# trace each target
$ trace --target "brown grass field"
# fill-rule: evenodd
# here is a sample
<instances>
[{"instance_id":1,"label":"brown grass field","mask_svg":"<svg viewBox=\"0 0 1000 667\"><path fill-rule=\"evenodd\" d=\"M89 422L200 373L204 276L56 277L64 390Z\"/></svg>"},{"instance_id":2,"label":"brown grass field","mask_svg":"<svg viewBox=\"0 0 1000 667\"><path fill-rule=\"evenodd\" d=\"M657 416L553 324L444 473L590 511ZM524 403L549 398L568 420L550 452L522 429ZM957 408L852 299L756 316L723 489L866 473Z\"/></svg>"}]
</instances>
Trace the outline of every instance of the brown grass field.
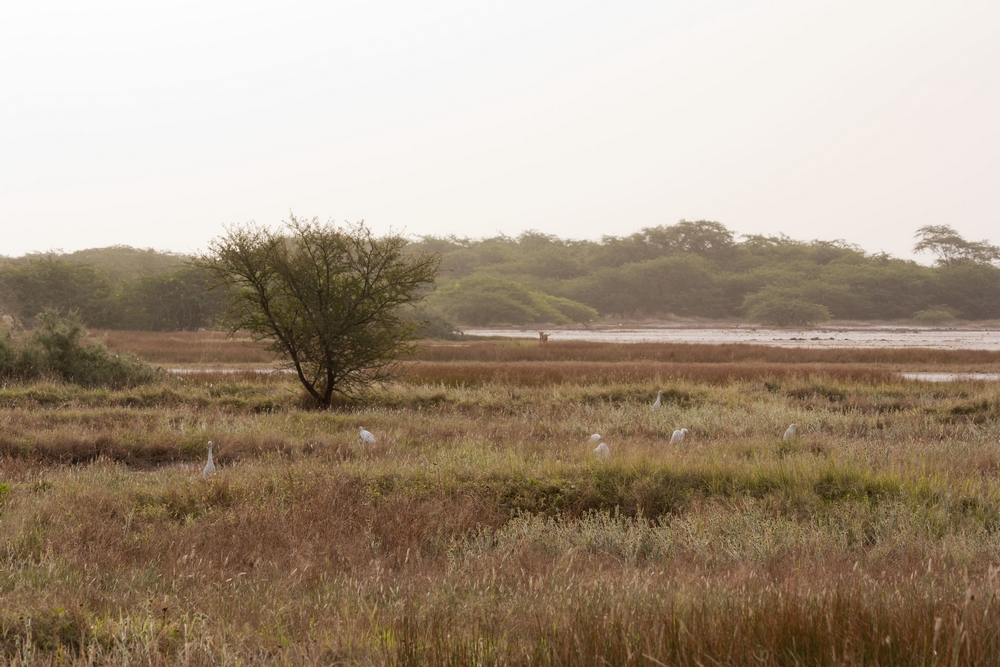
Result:
<instances>
[{"instance_id":1,"label":"brown grass field","mask_svg":"<svg viewBox=\"0 0 1000 667\"><path fill-rule=\"evenodd\" d=\"M223 332L211 331L189 332L164 332L97 330L91 332L93 337L103 340L115 352L130 352L153 364L174 366L207 365L218 367L237 365L265 365L273 362L273 356L264 349L262 345L254 343L248 335L228 336Z\"/></svg>"},{"instance_id":2,"label":"brown grass field","mask_svg":"<svg viewBox=\"0 0 1000 667\"><path fill-rule=\"evenodd\" d=\"M993 371L1000 365L997 353L912 350L809 350L760 347L509 342L428 343L402 365L400 379L333 411L314 411L289 375L251 371L272 362L260 349L213 334L109 333L107 344L166 366L237 368L167 376L151 385L116 392L46 383L0 387L0 665L93 665L977 665L1000 664L1000 394L997 382L921 383L898 378L898 370ZM208 440L213 440L219 472L207 482L200 476ZM612 450L609 461L597 460L586 438L598 431ZM358 440L359 425L375 433L378 443L365 447ZM674 428L691 430L683 445L667 444ZM794 421L800 437L782 442L781 434ZM661 388L663 408L649 408Z\"/></svg>"}]
</instances>

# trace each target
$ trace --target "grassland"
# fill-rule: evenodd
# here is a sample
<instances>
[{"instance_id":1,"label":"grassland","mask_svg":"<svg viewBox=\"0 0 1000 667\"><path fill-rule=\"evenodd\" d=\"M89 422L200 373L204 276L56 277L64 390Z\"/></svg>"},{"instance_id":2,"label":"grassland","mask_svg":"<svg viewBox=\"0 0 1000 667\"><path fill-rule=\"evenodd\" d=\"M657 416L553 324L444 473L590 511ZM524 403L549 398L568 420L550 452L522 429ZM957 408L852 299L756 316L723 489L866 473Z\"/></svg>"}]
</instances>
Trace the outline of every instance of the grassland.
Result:
<instances>
[{"instance_id":1,"label":"grassland","mask_svg":"<svg viewBox=\"0 0 1000 667\"><path fill-rule=\"evenodd\" d=\"M895 370L997 370L1000 354L962 352L801 350L671 345L492 343L424 346L397 382L332 412L312 411L287 374L189 373L129 391L84 390L54 383L0 388L0 658L14 664L950 665L1000 663L1000 390L994 382L922 383L901 380ZM260 349L218 341L195 346L193 335L148 356L165 365L266 363ZM198 475L210 438L222 472L207 482ZM585 439L596 430L613 451L607 462L595 460ZM110 346L156 346L154 338L109 338ZM375 432L379 444L364 449L357 440L358 425ZM667 445L671 431L684 426L692 432L683 445ZM779 436L790 422L799 424L801 438L784 443ZM662 410L648 408L658 388L665 390Z\"/></svg>"}]
</instances>

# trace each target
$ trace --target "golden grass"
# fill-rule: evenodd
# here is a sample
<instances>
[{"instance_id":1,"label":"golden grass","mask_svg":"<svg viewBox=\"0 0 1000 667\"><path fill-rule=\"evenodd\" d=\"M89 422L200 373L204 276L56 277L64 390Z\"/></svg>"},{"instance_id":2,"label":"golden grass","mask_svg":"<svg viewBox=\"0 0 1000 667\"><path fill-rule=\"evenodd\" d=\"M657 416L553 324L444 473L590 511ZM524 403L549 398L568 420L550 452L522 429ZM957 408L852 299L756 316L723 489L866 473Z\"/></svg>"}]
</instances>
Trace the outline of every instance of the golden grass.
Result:
<instances>
[{"instance_id":1,"label":"golden grass","mask_svg":"<svg viewBox=\"0 0 1000 667\"><path fill-rule=\"evenodd\" d=\"M541 386L555 384L611 384L664 381L680 379L692 379L713 383L727 383L735 381L820 376L871 382L887 381L892 375L888 370L857 364L826 365L814 363L672 363L652 361L597 362L575 361L525 361L491 362L458 361L454 362L412 362L400 381L415 384L438 383L449 385L479 386L490 382L523 386Z\"/></svg>"},{"instance_id":2,"label":"golden grass","mask_svg":"<svg viewBox=\"0 0 1000 667\"><path fill-rule=\"evenodd\" d=\"M994 382L923 384L890 376L881 363L803 361L674 363L652 359L513 360L442 360L407 362L408 375L359 403L329 412L301 409L301 391L287 375L200 373L133 390L102 391L47 384L0 388L0 659L12 664L769 665L993 665L1000 657L1000 559L1000 390ZM199 475L208 439L214 440L220 474L206 482ZM596 461L585 438L597 430L613 451L609 462ZM357 440L358 425L373 431L380 442L365 449ZM673 429L684 426L692 433L682 446L666 444ZM801 438L785 443L779 437L789 422L799 423ZM659 388L665 390L662 410L648 408Z\"/></svg>"},{"instance_id":3,"label":"golden grass","mask_svg":"<svg viewBox=\"0 0 1000 667\"><path fill-rule=\"evenodd\" d=\"M90 330L91 335L104 341L113 352L130 352L152 364L188 365L195 364L224 365L268 365L274 361L273 356L259 344L252 341L248 335L243 334L230 338L226 333L217 331L176 332L123 331L115 330Z\"/></svg>"},{"instance_id":4,"label":"golden grass","mask_svg":"<svg viewBox=\"0 0 1000 667\"><path fill-rule=\"evenodd\" d=\"M811 348L788 348L743 344L709 345L670 343L639 343L619 344L572 341L553 341L542 345L535 341L512 340L465 342L423 341L413 359L431 362L577 362L634 363L651 362L685 364L715 363L884 365L895 367L920 367L957 366L989 370L1000 368L1000 352L979 350ZM184 332L109 331L95 330L90 334L104 339L111 349L118 352L130 352L152 363L178 365L269 365L274 358L245 333L230 339L224 332L212 331Z\"/></svg>"},{"instance_id":5,"label":"golden grass","mask_svg":"<svg viewBox=\"0 0 1000 667\"><path fill-rule=\"evenodd\" d=\"M599 343L576 341L554 341L543 344L533 341L515 341L451 342L428 342L421 345L417 358L428 361L509 362L520 361L653 362L686 364L695 363L840 364L931 365L973 365L978 368L992 368L1000 366L1000 351L885 348L791 348L744 344L630 343Z\"/></svg>"}]
</instances>

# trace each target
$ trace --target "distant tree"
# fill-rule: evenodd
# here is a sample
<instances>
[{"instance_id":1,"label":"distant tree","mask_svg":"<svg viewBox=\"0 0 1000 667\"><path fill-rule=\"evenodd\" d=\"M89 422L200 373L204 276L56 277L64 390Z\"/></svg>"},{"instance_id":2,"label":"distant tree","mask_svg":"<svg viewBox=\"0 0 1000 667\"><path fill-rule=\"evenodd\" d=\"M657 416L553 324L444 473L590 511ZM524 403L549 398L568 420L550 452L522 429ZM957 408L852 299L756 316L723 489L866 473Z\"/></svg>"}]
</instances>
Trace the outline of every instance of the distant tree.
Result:
<instances>
[{"instance_id":1,"label":"distant tree","mask_svg":"<svg viewBox=\"0 0 1000 667\"><path fill-rule=\"evenodd\" d=\"M1000 248L985 241L972 242L964 239L958 232L948 225L928 225L917 230L915 236L918 240L914 247L915 252L929 251L936 255L938 264L945 266L951 266L962 263L989 263L1000 259Z\"/></svg>"},{"instance_id":2,"label":"distant tree","mask_svg":"<svg viewBox=\"0 0 1000 667\"><path fill-rule=\"evenodd\" d=\"M377 237L362 223L340 227L331 222L322 225L315 217L309 222L292 216L278 232L252 223L234 226L210 244L209 254L197 262L230 290L227 320L232 331L248 330L256 340L268 341L268 349L286 359L309 394L323 407L330 407L333 395L354 396L395 374L397 357L410 349L419 323L404 316L403 307L418 302L434 280L441 257L435 254L405 252L406 240L397 236Z\"/></svg>"},{"instance_id":3,"label":"distant tree","mask_svg":"<svg viewBox=\"0 0 1000 667\"><path fill-rule=\"evenodd\" d=\"M117 300L122 314L122 325L134 329L168 331L195 330L215 325L226 310L226 295L223 289L212 290L213 274L200 266L182 265L165 274L148 275L125 285Z\"/></svg>"},{"instance_id":4,"label":"distant tree","mask_svg":"<svg viewBox=\"0 0 1000 667\"><path fill-rule=\"evenodd\" d=\"M112 291L111 284L103 273L93 265L72 263L47 256L42 256L25 262L11 263L0 269L0 302L8 313L17 317L27 324L48 308L64 312L75 311L88 326L105 327L113 324L115 317L109 308Z\"/></svg>"},{"instance_id":5,"label":"distant tree","mask_svg":"<svg viewBox=\"0 0 1000 667\"><path fill-rule=\"evenodd\" d=\"M618 270L628 292L635 301L635 309L649 315L719 316L725 313L720 312L721 294L713 275L711 263L696 255L676 254L645 262L626 265ZM623 299L620 293L613 298Z\"/></svg>"},{"instance_id":6,"label":"distant tree","mask_svg":"<svg viewBox=\"0 0 1000 667\"><path fill-rule=\"evenodd\" d=\"M913 319L923 324L937 325L945 323L952 322L956 319L952 313L947 309L943 307L937 307L919 311L913 314Z\"/></svg>"},{"instance_id":7,"label":"distant tree","mask_svg":"<svg viewBox=\"0 0 1000 667\"><path fill-rule=\"evenodd\" d=\"M108 247L87 249L52 257L73 263L89 265L98 269L113 282L132 281L144 276L163 274L181 267L189 257L176 253L159 251L152 249L138 249L123 244Z\"/></svg>"},{"instance_id":8,"label":"distant tree","mask_svg":"<svg viewBox=\"0 0 1000 667\"><path fill-rule=\"evenodd\" d=\"M647 242L677 252L689 252L703 256L718 255L734 246L734 238L733 233L720 223L711 221L687 221L683 220L674 225L649 228L642 230Z\"/></svg>"},{"instance_id":9,"label":"distant tree","mask_svg":"<svg viewBox=\"0 0 1000 667\"><path fill-rule=\"evenodd\" d=\"M517 251L516 258L506 266L496 270L516 275L526 275L541 278L565 279L575 277L581 273L576 257L577 243L560 239L556 237L529 230L521 234L517 239Z\"/></svg>"},{"instance_id":10,"label":"distant tree","mask_svg":"<svg viewBox=\"0 0 1000 667\"><path fill-rule=\"evenodd\" d=\"M830 313L824 306L806 301L790 290L785 290L770 288L747 297L744 303L748 321L781 326L810 326L831 319Z\"/></svg>"},{"instance_id":11,"label":"distant tree","mask_svg":"<svg viewBox=\"0 0 1000 667\"><path fill-rule=\"evenodd\" d=\"M1000 318L1000 268L991 264L971 262L943 266L934 270L936 282L936 291L935 302L949 308L959 318L971 320Z\"/></svg>"},{"instance_id":12,"label":"distant tree","mask_svg":"<svg viewBox=\"0 0 1000 667\"><path fill-rule=\"evenodd\" d=\"M592 308L568 299L539 292L507 278L489 275L475 275L443 286L428 300L436 308L449 317L460 322L474 325L543 323L562 324L595 321L599 319L599 313Z\"/></svg>"}]
</instances>

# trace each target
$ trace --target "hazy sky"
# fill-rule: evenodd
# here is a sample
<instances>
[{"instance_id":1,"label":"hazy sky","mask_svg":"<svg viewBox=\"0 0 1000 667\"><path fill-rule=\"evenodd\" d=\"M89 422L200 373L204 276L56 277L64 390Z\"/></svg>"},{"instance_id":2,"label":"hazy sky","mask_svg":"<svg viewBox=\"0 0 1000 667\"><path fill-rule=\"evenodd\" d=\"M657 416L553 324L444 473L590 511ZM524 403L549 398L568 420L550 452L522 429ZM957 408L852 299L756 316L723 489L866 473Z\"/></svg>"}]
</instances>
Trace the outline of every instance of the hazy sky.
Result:
<instances>
[{"instance_id":1,"label":"hazy sky","mask_svg":"<svg viewBox=\"0 0 1000 667\"><path fill-rule=\"evenodd\" d=\"M97 2L5 2L0 9L0 254L124 244L185 252L200 250L230 222L279 223L291 211L300 216L365 221L378 231L478 237L533 229L565 237L593 238L686 219L714 219L741 233L787 234L796 238L846 239L870 250L909 256L916 227L950 223L969 239L1000 239L1000 1L972 1L581 2L186 2Z\"/></svg>"}]
</instances>

